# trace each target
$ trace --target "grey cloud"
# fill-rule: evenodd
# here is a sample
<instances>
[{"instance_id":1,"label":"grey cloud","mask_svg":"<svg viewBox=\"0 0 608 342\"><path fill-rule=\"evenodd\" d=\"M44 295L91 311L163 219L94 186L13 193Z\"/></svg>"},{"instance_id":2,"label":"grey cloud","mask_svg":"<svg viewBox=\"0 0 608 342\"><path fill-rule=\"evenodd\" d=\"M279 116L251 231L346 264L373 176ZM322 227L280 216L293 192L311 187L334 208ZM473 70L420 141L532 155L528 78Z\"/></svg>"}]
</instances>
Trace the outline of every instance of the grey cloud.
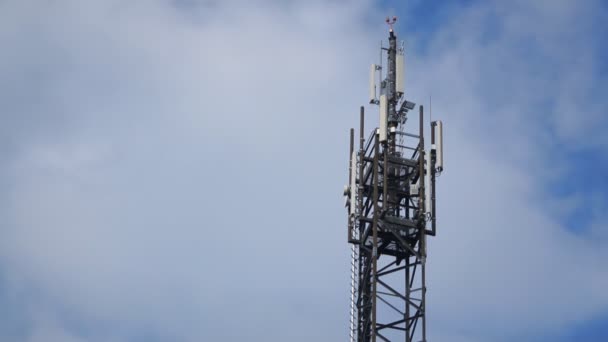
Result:
<instances>
[{"instance_id":1,"label":"grey cloud","mask_svg":"<svg viewBox=\"0 0 608 342\"><path fill-rule=\"evenodd\" d=\"M10 96L2 99L13 129L6 132L15 145L3 168L4 180L11 183L4 200L2 270L18 278L18 288L36 284L39 294L29 300L31 307L49 312L52 322L30 331L32 341L47 333L67 339L97 340L83 332L80 325L109 326L108 338L125 338L143 331L152 336L169 336L173 340L266 340L308 340L341 335L340 320L347 298L341 284L347 278L341 230L327 227L342 226L339 192L343 165L327 161L327 155L341 155L346 129L339 118L356 111L356 97L339 86L356 70L349 51L366 36L358 26L350 26L354 39L325 34L324 30L335 31L345 15L362 16L364 4L339 15L336 8L320 13L321 4L299 5L307 14L249 7L218 9L218 16L229 12L239 20L210 19L203 23L182 22L182 12L163 3L133 5L65 2L44 8L14 4L13 15L23 17L17 24L33 32L3 38L6 45L25 39L24 55L3 62L3 70L8 70L37 95L26 100ZM62 317L64 309L82 318L75 323ZM302 321L320 329L297 330ZM337 18L329 24L319 14ZM35 72L38 68L47 73L44 80ZM323 31L317 27L318 19L325 24ZM319 265L320 255L329 260Z\"/></svg>"}]
</instances>

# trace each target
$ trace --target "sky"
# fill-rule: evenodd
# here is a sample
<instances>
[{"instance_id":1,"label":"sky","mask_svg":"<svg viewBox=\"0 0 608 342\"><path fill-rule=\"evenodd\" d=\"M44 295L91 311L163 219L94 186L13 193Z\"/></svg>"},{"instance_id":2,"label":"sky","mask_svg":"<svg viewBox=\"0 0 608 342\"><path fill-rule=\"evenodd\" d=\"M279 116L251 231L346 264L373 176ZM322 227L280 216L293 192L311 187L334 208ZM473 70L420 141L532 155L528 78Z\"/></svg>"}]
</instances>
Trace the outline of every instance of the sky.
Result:
<instances>
[{"instance_id":1,"label":"sky","mask_svg":"<svg viewBox=\"0 0 608 342\"><path fill-rule=\"evenodd\" d=\"M385 16L398 15L397 32L406 44L406 98L426 107L431 97L433 118L444 120L444 172L438 180L438 235L428 240L428 341L604 341L608 340L608 143L608 98L607 4L601 1L511 1L231 0L152 0L146 1L0 0L0 316L0 341L116 342L167 341L336 341L348 339L349 257L342 189L348 178L348 130L358 126L358 107L366 103L369 65L378 62L378 46L387 35ZM366 127L377 126L376 109L368 105Z\"/></svg>"}]
</instances>

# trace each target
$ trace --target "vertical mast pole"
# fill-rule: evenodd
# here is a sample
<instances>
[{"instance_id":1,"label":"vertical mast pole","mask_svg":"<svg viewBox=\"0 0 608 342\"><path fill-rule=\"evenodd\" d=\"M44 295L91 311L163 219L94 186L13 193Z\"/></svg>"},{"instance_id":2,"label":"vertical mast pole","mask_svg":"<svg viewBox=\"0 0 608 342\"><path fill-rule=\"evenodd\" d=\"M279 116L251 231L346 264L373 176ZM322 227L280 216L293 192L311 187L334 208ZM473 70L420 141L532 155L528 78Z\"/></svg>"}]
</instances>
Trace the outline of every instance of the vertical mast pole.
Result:
<instances>
[{"instance_id":1,"label":"vertical mast pole","mask_svg":"<svg viewBox=\"0 0 608 342\"><path fill-rule=\"evenodd\" d=\"M419 105L419 132L420 140L419 144L420 152L419 157L420 179L419 207L418 210L419 214L418 218L419 240L419 248L421 267L421 280L422 284L420 309L421 313L422 327L422 342L426 342L426 307L425 303L426 291L426 242L426 233L425 222L426 218L425 207L425 164L424 137L424 125L423 106Z\"/></svg>"},{"instance_id":2,"label":"vertical mast pole","mask_svg":"<svg viewBox=\"0 0 608 342\"><path fill-rule=\"evenodd\" d=\"M376 330L377 308L377 274L378 244L378 218L379 214L378 201L378 169L379 147L379 138L376 134L375 138L373 168L373 197L374 207L372 232L373 236L372 241L372 305L372 314L371 341L376 342Z\"/></svg>"}]
</instances>

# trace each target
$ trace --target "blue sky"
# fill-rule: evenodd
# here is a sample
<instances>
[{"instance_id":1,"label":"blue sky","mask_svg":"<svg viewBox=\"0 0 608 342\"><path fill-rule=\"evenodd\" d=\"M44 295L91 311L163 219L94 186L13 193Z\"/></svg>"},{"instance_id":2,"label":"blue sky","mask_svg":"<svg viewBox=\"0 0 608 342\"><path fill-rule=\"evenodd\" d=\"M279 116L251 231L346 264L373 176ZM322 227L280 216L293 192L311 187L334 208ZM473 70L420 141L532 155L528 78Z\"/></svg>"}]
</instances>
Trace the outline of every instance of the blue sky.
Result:
<instances>
[{"instance_id":1,"label":"blue sky","mask_svg":"<svg viewBox=\"0 0 608 342\"><path fill-rule=\"evenodd\" d=\"M0 326L2 341L336 341L348 338L349 264L341 190L347 178L348 128L357 125L358 106L366 102L368 64L377 62L379 41L386 38L385 15L399 15L397 32L406 45L406 97L425 106L433 95L433 117L445 121L446 169L438 184L439 234L429 242L429 341L605 341L608 333L608 143L606 110L608 9L601 1L407 1L177 1L22 1L0 2L0 117L0 311L6 318ZM368 106L367 127L376 126L373 108Z\"/></svg>"}]
</instances>

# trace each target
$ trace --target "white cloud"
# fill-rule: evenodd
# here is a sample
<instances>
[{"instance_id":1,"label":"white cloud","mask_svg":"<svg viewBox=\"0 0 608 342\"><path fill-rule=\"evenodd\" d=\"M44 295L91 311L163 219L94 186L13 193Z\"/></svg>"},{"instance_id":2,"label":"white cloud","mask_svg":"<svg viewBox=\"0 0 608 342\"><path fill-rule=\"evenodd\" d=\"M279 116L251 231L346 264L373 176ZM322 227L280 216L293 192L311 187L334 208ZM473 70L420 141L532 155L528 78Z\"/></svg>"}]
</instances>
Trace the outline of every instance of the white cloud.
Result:
<instances>
[{"instance_id":1,"label":"white cloud","mask_svg":"<svg viewBox=\"0 0 608 342\"><path fill-rule=\"evenodd\" d=\"M591 235L572 233L566 225L564 211L572 212L589 203L600 204L606 195L605 188L595 200L581 189L569 197L561 198L547 190L546 186L574 181L564 176L571 167L567 153L601 146L603 138L587 139L606 126L598 117L599 111L574 112L561 104L568 101L579 108L581 99L591 100L588 90L605 82L592 74L595 64L588 23L572 27L578 18L593 11L595 7L569 3L543 5L522 3L517 6L481 5L458 14L440 30L424 56L418 57L414 51L412 82L417 85L416 95L433 93L433 112L445 120L446 170L439 182L440 233L430 243L431 250L429 276L431 314L438 324L455 333L464 331L485 340L505 340L562 331L570 323L580 323L608 309L606 294L599 289L607 284L608 276L602 264L607 258L605 241L593 241ZM562 43L564 26L568 28L574 51L564 52ZM608 222L596 214L595 230L605 232ZM606 107L603 100L593 99L587 107L596 108ZM580 96L568 97L563 89L577 89ZM581 66L572 65L568 59L576 57ZM598 16L587 16L590 22L597 22ZM576 144L579 148L568 148L567 144ZM575 200L583 196L587 201ZM592 166L579 164L584 169Z\"/></svg>"},{"instance_id":2,"label":"white cloud","mask_svg":"<svg viewBox=\"0 0 608 342\"><path fill-rule=\"evenodd\" d=\"M3 99L7 122L19 130L4 129L14 144L2 173L12 185L3 196L2 271L15 277L25 288L38 283L40 296L88 321L119 328L114 338L138 329L176 340L240 340L245 336L255 340L308 340L341 335L339 316L348 303L342 283L347 271L340 272L344 255L342 230L334 229L319 242L321 231L310 231L309 219L326 221L302 202L317 198L316 211L335 206L331 220L315 227L342 225L336 182L341 182L342 166L330 161L324 170L320 165L331 155L339 155L346 146L343 119L357 112L356 93L341 87L364 82L366 71L356 72L369 56L351 53L357 45L371 41L356 18L364 16L367 5L352 2L345 12L340 6L317 3L261 7L231 3L213 8L213 15L190 21L188 12L164 2L131 4L65 2L43 5L5 4L4 17L20 17L0 43L8 47L23 46L0 66L7 79L19 81L20 91L34 94L27 102L21 97ZM298 321L321 327L304 333L296 331ZM302 182L293 181L298 177L307 185L304 197L293 196ZM340 303L331 309L321 307L326 299ZM241 329L232 328L231 319L240 322ZM332 258L319 267L320 256ZM306 306L318 302L318 312ZM317 321L323 311L326 323Z\"/></svg>"}]
</instances>

